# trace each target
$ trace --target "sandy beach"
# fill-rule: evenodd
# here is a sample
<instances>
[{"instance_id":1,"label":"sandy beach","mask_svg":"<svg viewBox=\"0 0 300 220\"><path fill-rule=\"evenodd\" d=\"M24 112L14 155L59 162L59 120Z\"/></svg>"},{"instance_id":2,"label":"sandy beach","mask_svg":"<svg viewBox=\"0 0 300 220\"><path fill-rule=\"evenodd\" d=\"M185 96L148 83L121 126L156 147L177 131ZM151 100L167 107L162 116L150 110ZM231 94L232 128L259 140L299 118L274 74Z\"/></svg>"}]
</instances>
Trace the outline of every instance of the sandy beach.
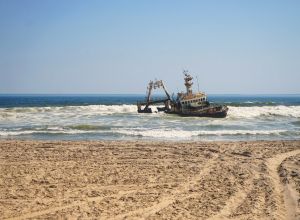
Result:
<instances>
[{"instance_id":1,"label":"sandy beach","mask_svg":"<svg viewBox=\"0 0 300 220\"><path fill-rule=\"evenodd\" d=\"M40 141L27 141L1 140L0 145L0 213L1 219L157 219L300 219L300 141L266 141L244 142L148 142L132 141L128 142L118 141L56 141L52 142Z\"/></svg>"}]
</instances>

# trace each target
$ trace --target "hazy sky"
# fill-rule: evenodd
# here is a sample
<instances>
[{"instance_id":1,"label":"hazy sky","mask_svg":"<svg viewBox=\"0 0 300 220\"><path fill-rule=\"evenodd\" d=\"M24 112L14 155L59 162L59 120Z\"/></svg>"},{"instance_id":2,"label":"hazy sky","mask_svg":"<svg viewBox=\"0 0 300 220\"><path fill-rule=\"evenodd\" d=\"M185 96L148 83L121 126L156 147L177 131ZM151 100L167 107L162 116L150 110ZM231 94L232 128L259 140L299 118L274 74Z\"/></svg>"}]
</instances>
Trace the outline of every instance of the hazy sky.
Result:
<instances>
[{"instance_id":1,"label":"hazy sky","mask_svg":"<svg viewBox=\"0 0 300 220\"><path fill-rule=\"evenodd\" d=\"M182 69L189 69L194 76L198 76L200 89L208 93L268 94L291 93L300 93L300 1L281 0L235 1L187 1L164 1L126 1L24 0L0 0L0 93L133 93L143 94L150 79L163 79L171 92L183 89Z\"/></svg>"}]
</instances>

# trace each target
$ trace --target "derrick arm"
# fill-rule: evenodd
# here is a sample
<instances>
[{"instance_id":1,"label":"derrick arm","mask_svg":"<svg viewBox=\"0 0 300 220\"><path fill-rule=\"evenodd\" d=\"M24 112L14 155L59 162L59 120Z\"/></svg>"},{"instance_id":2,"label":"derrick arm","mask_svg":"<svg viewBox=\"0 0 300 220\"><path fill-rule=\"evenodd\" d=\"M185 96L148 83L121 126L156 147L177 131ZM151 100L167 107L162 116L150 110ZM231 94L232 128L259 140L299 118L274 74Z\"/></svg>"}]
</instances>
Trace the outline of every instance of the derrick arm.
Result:
<instances>
[{"instance_id":1,"label":"derrick arm","mask_svg":"<svg viewBox=\"0 0 300 220\"><path fill-rule=\"evenodd\" d=\"M164 85L162 81L161 80L161 85L168 99L171 100L171 98Z\"/></svg>"},{"instance_id":2,"label":"derrick arm","mask_svg":"<svg viewBox=\"0 0 300 220\"><path fill-rule=\"evenodd\" d=\"M145 108L147 108L150 104L151 93L153 88L153 81L150 81L147 90L148 88L147 93L147 98L146 103L147 103Z\"/></svg>"},{"instance_id":3,"label":"derrick arm","mask_svg":"<svg viewBox=\"0 0 300 220\"><path fill-rule=\"evenodd\" d=\"M152 104L164 103L166 105L167 105L166 103L171 100L171 98L164 85L162 81L163 80L157 80L153 81L151 80L148 85L147 90L146 97L146 101L144 102L137 102L138 112L142 113L140 112L152 113L151 108L148 107ZM152 90L154 90L162 87L167 97L168 98L156 100L151 100ZM145 105L144 109L142 111L141 106L144 105Z\"/></svg>"}]
</instances>

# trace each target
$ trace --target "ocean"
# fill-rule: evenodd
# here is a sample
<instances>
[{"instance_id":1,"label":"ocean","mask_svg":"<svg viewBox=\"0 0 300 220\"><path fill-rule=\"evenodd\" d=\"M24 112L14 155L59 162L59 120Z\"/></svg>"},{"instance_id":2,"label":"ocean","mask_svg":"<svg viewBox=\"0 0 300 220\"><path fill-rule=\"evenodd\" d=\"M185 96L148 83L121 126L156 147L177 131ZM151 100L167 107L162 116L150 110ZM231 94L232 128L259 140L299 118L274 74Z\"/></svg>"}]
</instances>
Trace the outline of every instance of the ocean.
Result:
<instances>
[{"instance_id":1,"label":"ocean","mask_svg":"<svg viewBox=\"0 0 300 220\"><path fill-rule=\"evenodd\" d=\"M163 113L141 114L137 113L136 101L145 99L143 95L0 95L0 139L23 139L46 140L153 140L180 141L243 140L300 140L300 95L208 95L208 99L212 103L226 104L229 108L227 118L216 118L182 117Z\"/></svg>"}]
</instances>

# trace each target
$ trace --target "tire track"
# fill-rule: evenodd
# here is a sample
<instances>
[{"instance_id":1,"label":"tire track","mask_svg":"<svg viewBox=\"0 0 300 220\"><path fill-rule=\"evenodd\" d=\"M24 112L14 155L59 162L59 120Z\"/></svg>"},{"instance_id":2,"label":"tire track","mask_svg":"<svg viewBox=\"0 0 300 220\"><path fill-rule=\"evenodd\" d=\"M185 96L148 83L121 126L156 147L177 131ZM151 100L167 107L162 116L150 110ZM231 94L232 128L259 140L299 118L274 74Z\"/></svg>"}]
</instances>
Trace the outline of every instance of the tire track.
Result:
<instances>
[{"instance_id":1,"label":"tire track","mask_svg":"<svg viewBox=\"0 0 300 220\"><path fill-rule=\"evenodd\" d=\"M269 173L268 177L270 178L271 183L274 187L274 192L273 196L275 197L275 201L279 203L276 212L272 213L273 217L277 219L295 219L293 216L293 210L286 204L290 204L289 197L284 196L284 187L281 183L279 175L277 170L281 163L287 158L299 154L300 150L292 151L286 153L280 154L268 159L265 164ZM262 174L255 172L253 177L244 184L251 187L245 188L240 188L226 203L223 209L219 213L215 215L210 217L209 220L228 219L239 219L241 216L237 217L230 216L234 214L236 209L243 204L253 189L253 181L258 180L258 181L263 177ZM261 208L266 201L262 201L258 198L259 203L262 203L258 206ZM246 216L251 217L247 214L242 216L248 218Z\"/></svg>"},{"instance_id":2,"label":"tire track","mask_svg":"<svg viewBox=\"0 0 300 220\"><path fill-rule=\"evenodd\" d=\"M189 189L194 188L192 187L198 183L196 182L202 178L200 177L202 177L208 174L211 168L216 165L216 159L218 158L215 154L214 158L210 159L205 165L201 172L197 175L193 177L190 181L186 182L175 189L173 190L173 194L160 200L160 202L152 206L145 208L138 209L124 214L119 215L114 217L115 220L127 218L135 218L144 219L151 215L156 213L172 204L173 203L178 200L182 201L190 197L191 195L184 196L180 198L178 198L179 195L189 191Z\"/></svg>"},{"instance_id":3,"label":"tire track","mask_svg":"<svg viewBox=\"0 0 300 220\"><path fill-rule=\"evenodd\" d=\"M11 218L6 219L9 220L20 220L24 219L33 218L44 215L52 213L66 209L74 207L79 207L89 202L93 202L100 201L104 199L109 197L113 197L117 199L125 195L137 191L135 190L132 190L128 191L120 191L114 196L103 196L87 198L87 199L80 201L76 201L70 204L56 207L44 210L33 212L19 216Z\"/></svg>"},{"instance_id":4,"label":"tire track","mask_svg":"<svg viewBox=\"0 0 300 220\"><path fill-rule=\"evenodd\" d=\"M278 172L278 168L283 161L287 158L296 155L300 153L300 150L294 150L296 151L291 151L286 153L275 155L277 156L268 159L266 164L268 168L268 170L270 174L270 178L273 183L274 187L274 196L279 203L281 203L278 208L273 214L275 219L296 219L294 214L295 210L290 206L291 202L289 197L285 195L285 188L281 182L280 179Z\"/></svg>"},{"instance_id":5,"label":"tire track","mask_svg":"<svg viewBox=\"0 0 300 220\"><path fill-rule=\"evenodd\" d=\"M246 182L245 183L244 185L249 186L251 186L246 188L242 187L231 197L229 199L226 203L222 210L217 214L210 217L208 220L228 219L230 218L229 216L246 200L248 195L253 189L253 181L258 178L259 178L259 176L257 172L255 172L253 177Z\"/></svg>"}]
</instances>

